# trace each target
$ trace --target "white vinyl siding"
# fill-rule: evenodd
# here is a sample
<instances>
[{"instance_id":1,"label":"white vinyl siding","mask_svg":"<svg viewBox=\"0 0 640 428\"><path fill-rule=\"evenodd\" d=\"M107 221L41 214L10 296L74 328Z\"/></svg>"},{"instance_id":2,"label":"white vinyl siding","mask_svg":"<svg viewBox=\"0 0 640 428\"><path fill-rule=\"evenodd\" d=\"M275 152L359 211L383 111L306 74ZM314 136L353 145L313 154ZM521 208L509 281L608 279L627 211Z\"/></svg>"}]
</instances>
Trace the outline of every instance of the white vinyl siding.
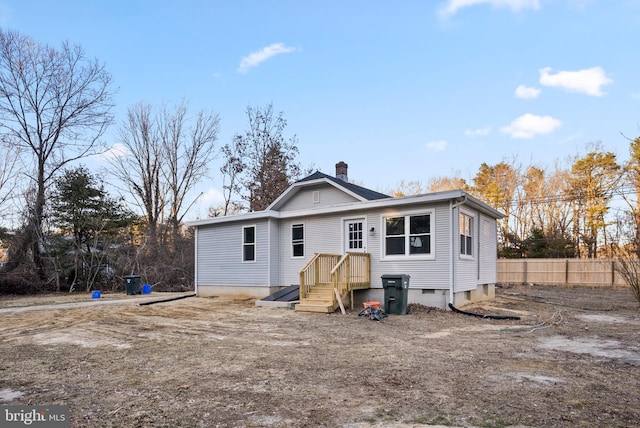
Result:
<instances>
[{"instance_id":1,"label":"white vinyl siding","mask_svg":"<svg viewBox=\"0 0 640 428\"><path fill-rule=\"evenodd\" d=\"M403 206L401 211L396 207L389 207L286 218L252 219L225 222L198 226L197 255L198 285L243 286L285 286L299 283L299 272L315 253L343 254L346 245L345 220L360 218L364 220L367 250L371 255L371 287L382 289L381 274L410 274L410 289L437 289L448 288L452 281L452 273L456 292L476 289L478 284L495 284L497 259L496 252L497 239L495 219L468 206L460 207L473 217L473 258L460 258L459 208L452 209L448 200L430 204L425 203ZM417 214L430 212L431 258L415 256L384 257L385 218ZM255 261L248 263L242 262L243 226L255 226ZM304 224L304 257L292 257L292 226Z\"/></svg>"},{"instance_id":2,"label":"white vinyl siding","mask_svg":"<svg viewBox=\"0 0 640 428\"><path fill-rule=\"evenodd\" d=\"M388 274L410 274L410 288L436 289L441 288L448 288L451 272L449 261L451 252L450 213L449 204L442 204L432 205L426 208L431 214L431 228L433 233L432 244L432 258L426 259L419 257L394 257L390 258L384 256L384 218L393 216L397 214L398 210L385 210L381 212L372 213L368 214L368 224L376 225L374 233L368 236L368 247L371 254L371 288L382 288L381 275ZM409 207L409 212L424 212L424 205L422 210Z\"/></svg>"},{"instance_id":3,"label":"white vinyl siding","mask_svg":"<svg viewBox=\"0 0 640 428\"><path fill-rule=\"evenodd\" d=\"M448 204L428 207L431 213L431 228L437 230L432 241L432 258L426 260L422 258L404 257L397 259L386 259L382 256L383 218L394 212L374 210L359 214L364 216L367 226L364 231L368 243L367 250L371 255L371 288L382 288L381 275L388 274L407 274L411 276L410 288L431 288L436 289L448 287L450 275L451 236L449 231L450 219L450 212ZM309 216L304 217L305 233L305 258L291 258L291 245L281 245L280 252L279 277L282 285L299 284L299 272L315 253L324 253L343 254L345 242L344 230L344 220L352 217L337 215ZM283 243L290 242L292 225L301 223L300 219L281 220L280 235ZM372 225L375 231L369 231ZM417 211L411 208L411 212Z\"/></svg>"},{"instance_id":4,"label":"white vinyl siding","mask_svg":"<svg viewBox=\"0 0 640 428\"><path fill-rule=\"evenodd\" d=\"M495 220L481 215L480 222L480 232L479 237L480 241L479 252L479 283L484 284L495 284L497 281L497 225Z\"/></svg>"},{"instance_id":5,"label":"white vinyl siding","mask_svg":"<svg viewBox=\"0 0 640 428\"><path fill-rule=\"evenodd\" d=\"M463 231L460 228L461 224L460 220L460 214L464 212L471 222L470 226L472 235L470 240L472 243L471 254L476 254L477 250L476 246L477 240L477 226L478 216L476 212L469 210L466 207L453 214L456 221L454 234L456 245L454 260L456 275L455 292L473 290L477 288L479 272L479 267L477 258L461 254L461 236Z\"/></svg>"},{"instance_id":6,"label":"white vinyl siding","mask_svg":"<svg viewBox=\"0 0 640 428\"><path fill-rule=\"evenodd\" d=\"M312 257L316 253L323 253L342 254L342 221L340 216L334 215L331 216L326 215L322 216L314 216L304 217L305 247L305 257L291 257L291 244L282 245L280 249L280 263L278 267L281 285L299 284L299 272ZM279 238L284 243L289 243L291 240L291 229L294 224L301 224L301 219L288 219L281 220Z\"/></svg>"},{"instance_id":7,"label":"white vinyl siding","mask_svg":"<svg viewBox=\"0 0 640 428\"><path fill-rule=\"evenodd\" d=\"M356 198L328 184L323 184L303 189L299 191L281 207L279 207L279 211L284 212L307 209L317 209L322 207L348 203L357 202Z\"/></svg>"},{"instance_id":8,"label":"white vinyl siding","mask_svg":"<svg viewBox=\"0 0 640 428\"><path fill-rule=\"evenodd\" d=\"M268 286L270 281L269 274L269 245L267 245L269 233L269 223L265 221L255 222L248 224L243 224L239 222L199 227L198 232L197 250L198 285L251 286ZM243 262L243 226L255 226L256 245L255 250L255 261L249 263Z\"/></svg>"}]
</instances>

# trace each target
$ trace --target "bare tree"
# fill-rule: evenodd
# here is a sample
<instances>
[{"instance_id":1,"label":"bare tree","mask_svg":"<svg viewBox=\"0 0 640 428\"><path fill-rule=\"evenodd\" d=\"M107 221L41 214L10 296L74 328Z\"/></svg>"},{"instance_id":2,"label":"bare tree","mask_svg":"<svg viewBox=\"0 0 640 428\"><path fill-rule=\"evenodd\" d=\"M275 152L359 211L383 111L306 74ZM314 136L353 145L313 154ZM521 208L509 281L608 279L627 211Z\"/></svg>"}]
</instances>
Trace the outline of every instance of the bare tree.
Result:
<instances>
[{"instance_id":1,"label":"bare tree","mask_svg":"<svg viewBox=\"0 0 640 428\"><path fill-rule=\"evenodd\" d=\"M210 217L224 216L242 211L242 202L233 199L234 195L240 194L242 190L240 177L246 167L246 165L241 155L244 151L244 143L243 136L235 135L231 144L226 144L221 150L225 160L220 170L223 180L223 184L224 206L210 209Z\"/></svg>"},{"instance_id":2,"label":"bare tree","mask_svg":"<svg viewBox=\"0 0 640 428\"><path fill-rule=\"evenodd\" d=\"M461 190L468 191L469 186L467 184L465 179L458 176L453 176L451 177L438 177L430 179L428 188L430 192L438 192L452 190Z\"/></svg>"},{"instance_id":3,"label":"bare tree","mask_svg":"<svg viewBox=\"0 0 640 428\"><path fill-rule=\"evenodd\" d=\"M401 197L411 195L417 195L425 193L425 187L421 181L417 180L413 180L409 181L401 180L396 187L388 190L385 192L394 197Z\"/></svg>"},{"instance_id":4,"label":"bare tree","mask_svg":"<svg viewBox=\"0 0 640 428\"><path fill-rule=\"evenodd\" d=\"M171 112L165 107L159 117L158 122L159 133L165 161L162 166L161 171L169 193L168 208L168 222L176 232L189 208L198 199L191 201L186 201L187 193L193 189L194 185L206 176L210 163L216 155L216 146L219 130L219 116L211 112L200 111L191 122L189 119L187 106L184 102ZM190 204L185 208L185 202Z\"/></svg>"},{"instance_id":5,"label":"bare tree","mask_svg":"<svg viewBox=\"0 0 640 428\"><path fill-rule=\"evenodd\" d=\"M20 160L21 160L19 147L10 145L5 141L0 141L0 152L3 154L0 157L0 218L6 219L10 217L10 202L19 196L16 191L20 176L17 172L21 165ZM0 224L0 226L6 226L6 224Z\"/></svg>"},{"instance_id":6,"label":"bare tree","mask_svg":"<svg viewBox=\"0 0 640 428\"><path fill-rule=\"evenodd\" d=\"M124 183L128 191L145 214L148 228L148 238L154 250L157 239L157 229L166 204L166 185L161 179L161 170L163 157L160 139L151 114L151 106L141 102L128 109L127 119L120 128L120 142L126 149L124 154L113 158L110 162L113 167L111 173Z\"/></svg>"},{"instance_id":7,"label":"bare tree","mask_svg":"<svg viewBox=\"0 0 640 428\"><path fill-rule=\"evenodd\" d=\"M134 198L145 214L148 224L148 237L150 249L153 253L158 242L158 225L168 222L176 230L192 204L185 206L186 197L193 188L208 172L208 167L215 154L215 143L218 134L219 120L218 115L202 111L198 113L192 122L189 117L187 105L183 103L173 111L165 108L155 116L150 105L140 102L129 109L127 119L120 129L120 142L126 149L126 155L112 158L113 174L127 186L127 190Z\"/></svg>"},{"instance_id":8,"label":"bare tree","mask_svg":"<svg viewBox=\"0 0 640 428\"><path fill-rule=\"evenodd\" d=\"M110 113L112 107L111 76L97 60L88 59L80 46L73 46L65 42L57 49L44 45L16 32L0 30L0 131L3 140L32 154L32 173L28 175L35 185L36 193L30 222L32 227L31 239L32 257L40 277L44 278L41 250L37 237L42 232L46 189L55 173L69 163L95 152L97 142L113 119Z\"/></svg>"},{"instance_id":9,"label":"bare tree","mask_svg":"<svg viewBox=\"0 0 640 428\"><path fill-rule=\"evenodd\" d=\"M625 281L630 287L636 300L640 305L640 259L637 258L635 254L623 248L619 248L616 252L617 259L614 266L616 271Z\"/></svg>"}]
</instances>

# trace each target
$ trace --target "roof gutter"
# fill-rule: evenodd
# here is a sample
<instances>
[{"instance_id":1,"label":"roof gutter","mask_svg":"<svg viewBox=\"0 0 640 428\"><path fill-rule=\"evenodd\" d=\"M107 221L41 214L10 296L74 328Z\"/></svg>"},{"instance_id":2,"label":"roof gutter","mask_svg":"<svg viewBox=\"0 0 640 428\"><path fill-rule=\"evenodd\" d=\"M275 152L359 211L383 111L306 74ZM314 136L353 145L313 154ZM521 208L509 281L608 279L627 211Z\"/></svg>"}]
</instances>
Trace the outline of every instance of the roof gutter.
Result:
<instances>
[{"instance_id":1,"label":"roof gutter","mask_svg":"<svg viewBox=\"0 0 640 428\"><path fill-rule=\"evenodd\" d=\"M450 267L449 294L449 304L454 305L454 295L455 277L457 268L456 253L456 246L455 246L457 237L454 233L454 215L455 209L462 205L466 203L468 199L466 194L462 195L462 199L458 198L454 204L454 199L449 200L450 214L450 228L449 228L451 235L451 256L449 260Z\"/></svg>"}]
</instances>

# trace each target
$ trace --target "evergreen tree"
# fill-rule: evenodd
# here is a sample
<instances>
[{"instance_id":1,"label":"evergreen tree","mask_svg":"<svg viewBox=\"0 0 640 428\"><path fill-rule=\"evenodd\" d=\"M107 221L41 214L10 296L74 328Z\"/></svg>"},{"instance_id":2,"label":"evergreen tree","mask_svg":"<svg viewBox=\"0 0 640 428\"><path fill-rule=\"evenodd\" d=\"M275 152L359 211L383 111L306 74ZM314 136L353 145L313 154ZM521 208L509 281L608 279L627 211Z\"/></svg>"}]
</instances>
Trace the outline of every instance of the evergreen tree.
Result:
<instances>
[{"instance_id":1,"label":"evergreen tree","mask_svg":"<svg viewBox=\"0 0 640 428\"><path fill-rule=\"evenodd\" d=\"M95 177L85 167L81 166L77 168L65 170L64 174L55 181L56 186L51 199L52 212L51 216L54 223L60 230L62 236L71 236L71 250L73 261L65 264L72 266L71 279L71 286L75 287L81 284L89 287L100 269L99 264L104 262L106 246L105 241L112 237L123 227L130 225L134 218L134 214L123 206L122 202L110 197ZM59 261L64 264L64 254L58 251ZM64 250L63 240L56 246L60 250Z\"/></svg>"}]
</instances>

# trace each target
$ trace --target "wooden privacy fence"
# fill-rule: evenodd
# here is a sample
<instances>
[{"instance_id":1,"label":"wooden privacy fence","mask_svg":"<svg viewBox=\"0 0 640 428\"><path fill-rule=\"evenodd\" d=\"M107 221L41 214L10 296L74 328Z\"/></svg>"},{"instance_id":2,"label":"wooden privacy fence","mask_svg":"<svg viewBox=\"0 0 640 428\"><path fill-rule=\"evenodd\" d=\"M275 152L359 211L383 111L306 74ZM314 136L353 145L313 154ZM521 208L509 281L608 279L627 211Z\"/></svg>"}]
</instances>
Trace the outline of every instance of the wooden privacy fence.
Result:
<instances>
[{"instance_id":1,"label":"wooden privacy fence","mask_svg":"<svg viewBox=\"0 0 640 428\"><path fill-rule=\"evenodd\" d=\"M628 285L615 269L616 259L498 259L498 284L529 284L552 285L575 285L598 286L623 286Z\"/></svg>"}]
</instances>

